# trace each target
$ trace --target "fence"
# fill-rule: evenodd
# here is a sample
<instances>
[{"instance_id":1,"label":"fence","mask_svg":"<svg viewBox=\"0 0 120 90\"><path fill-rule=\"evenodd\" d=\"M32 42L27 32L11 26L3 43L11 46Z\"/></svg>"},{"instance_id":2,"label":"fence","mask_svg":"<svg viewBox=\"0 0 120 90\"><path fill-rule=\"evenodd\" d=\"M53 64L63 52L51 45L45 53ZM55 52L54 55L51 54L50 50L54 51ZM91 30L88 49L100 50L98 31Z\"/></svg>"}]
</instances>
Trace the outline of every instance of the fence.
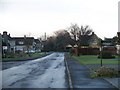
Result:
<instances>
[{"instance_id":1,"label":"fence","mask_svg":"<svg viewBox=\"0 0 120 90\"><path fill-rule=\"evenodd\" d=\"M78 52L83 55L99 55L100 53L100 52L99 48L91 48L87 47L89 48L82 48L78 49ZM111 53L112 55L116 55L117 49L114 47L105 47L104 46L103 51L107 51Z\"/></svg>"},{"instance_id":2,"label":"fence","mask_svg":"<svg viewBox=\"0 0 120 90\"><path fill-rule=\"evenodd\" d=\"M98 55L100 52L99 48L81 48L77 50L79 51L78 52L83 55Z\"/></svg>"}]
</instances>

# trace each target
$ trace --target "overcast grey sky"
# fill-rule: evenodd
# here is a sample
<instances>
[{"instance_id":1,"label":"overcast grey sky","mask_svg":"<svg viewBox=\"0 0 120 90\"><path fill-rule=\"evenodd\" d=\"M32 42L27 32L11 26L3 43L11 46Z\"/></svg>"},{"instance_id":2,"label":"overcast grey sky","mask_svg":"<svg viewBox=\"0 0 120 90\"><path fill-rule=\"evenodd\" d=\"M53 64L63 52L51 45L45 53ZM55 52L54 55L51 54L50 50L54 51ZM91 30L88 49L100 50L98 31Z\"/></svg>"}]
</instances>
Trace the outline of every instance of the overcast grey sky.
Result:
<instances>
[{"instance_id":1,"label":"overcast grey sky","mask_svg":"<svg viewBox=\"0 0 120 90\"><path fill-rule=\"evenodd\" d=\"M7 32L11 34L11 36L17 36L30 35L36 37L38 37L42 35L46 32L48 34L50 34L55 31L60 29L64 29L69 27L71 23L77 23L79 26L84 25L90 25L90 26L97 35L102 38L105 37L111 37L115 36L117 31L118 31L118 1L120 0L0 0L0 33L2 33L4 31L9 31Z\"/></svg>"}]
</instances>

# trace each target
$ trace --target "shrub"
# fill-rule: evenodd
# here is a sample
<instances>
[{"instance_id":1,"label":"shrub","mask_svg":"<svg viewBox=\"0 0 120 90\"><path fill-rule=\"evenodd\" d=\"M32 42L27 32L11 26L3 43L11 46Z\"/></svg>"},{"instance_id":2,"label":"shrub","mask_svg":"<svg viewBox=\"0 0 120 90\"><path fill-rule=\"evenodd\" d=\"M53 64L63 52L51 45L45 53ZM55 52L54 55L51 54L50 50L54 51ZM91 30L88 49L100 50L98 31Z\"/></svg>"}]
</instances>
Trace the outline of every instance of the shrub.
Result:
<instances>
[{"instance_id":1,"label":"shrub","mask_svg":"<svg viewBox=\"0 0 120 90\"><path fill-rule=\"evenodd\" d=\"M7 53L6 56L6 58L14 58L15 57L14 53Z\"/></svg>"},{"instance_id":2,"label":"shrub","mask_svg":"<svg viewBox=\"0 0 120 90\"><path fill-rule=\"evenodd\" d=\"M103 66L99 68L96 72L96 76L101 77L113 77L118 75L118 73L114 68L110 68Z\"/></svg>"},{"instance_id":3,"label":"shrub","mask_svg":"<svg viewBox=\"0 0 120 90\"><path fill-rule=\"evenodd\" d=\"M28 54L21 52L20 53L16 53L15 56L18 57L24 57Z\"/></svg>"},{"instance_id":4,"label":"shrub","mask_svg":"<svg viewBox=\"0 0 120 90\"><path fill-rule=\"evenodd\" d=\"M105 59L111 59L116 57L114 56L113 56L111 52L105 51L103 51L102 54L102 58ZM101 58L101 55L99 55L98 58Z\"/></svg>"}]
</instances>

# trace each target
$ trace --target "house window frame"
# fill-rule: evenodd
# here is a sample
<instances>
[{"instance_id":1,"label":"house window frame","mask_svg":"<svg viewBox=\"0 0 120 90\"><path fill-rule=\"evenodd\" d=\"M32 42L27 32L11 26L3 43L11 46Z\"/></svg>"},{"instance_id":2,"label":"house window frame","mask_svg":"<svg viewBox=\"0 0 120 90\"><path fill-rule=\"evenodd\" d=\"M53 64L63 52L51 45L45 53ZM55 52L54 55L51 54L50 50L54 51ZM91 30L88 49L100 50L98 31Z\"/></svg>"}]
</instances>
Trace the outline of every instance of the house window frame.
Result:
<instances>
[{"instance_id":1,"label":"house window frame","mask_svg":"<svg viewBox=\"0 0 120 90\"><path fill-rule=\"evenodd\" d=\"M21 45L23 45L25 43L22 41L17 42Z\"/></svg>"}]
</instances>

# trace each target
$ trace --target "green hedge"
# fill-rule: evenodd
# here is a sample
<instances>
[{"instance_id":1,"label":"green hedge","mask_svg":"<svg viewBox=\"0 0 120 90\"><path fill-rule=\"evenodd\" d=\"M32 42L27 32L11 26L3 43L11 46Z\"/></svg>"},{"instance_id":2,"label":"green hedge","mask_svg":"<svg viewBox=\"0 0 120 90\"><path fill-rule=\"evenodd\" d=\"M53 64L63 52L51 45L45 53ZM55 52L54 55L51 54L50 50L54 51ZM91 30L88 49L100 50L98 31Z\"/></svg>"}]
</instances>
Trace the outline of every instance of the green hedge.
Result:
<instances>
[{"instance_id":1,"label":"green hedge","mask_svg":"<svg viewBox=\"0 0 120 90\"><path fill-rule=\"evenodd\" d=\"M111 59L116 57L114 56L113 56L111 52L105 51L103 51L102 54L101 54L97 57L100 58L102 57L102 59ZM102 56L101 57L101 55L102 55Z\"/></svg>"}]
</instances>

